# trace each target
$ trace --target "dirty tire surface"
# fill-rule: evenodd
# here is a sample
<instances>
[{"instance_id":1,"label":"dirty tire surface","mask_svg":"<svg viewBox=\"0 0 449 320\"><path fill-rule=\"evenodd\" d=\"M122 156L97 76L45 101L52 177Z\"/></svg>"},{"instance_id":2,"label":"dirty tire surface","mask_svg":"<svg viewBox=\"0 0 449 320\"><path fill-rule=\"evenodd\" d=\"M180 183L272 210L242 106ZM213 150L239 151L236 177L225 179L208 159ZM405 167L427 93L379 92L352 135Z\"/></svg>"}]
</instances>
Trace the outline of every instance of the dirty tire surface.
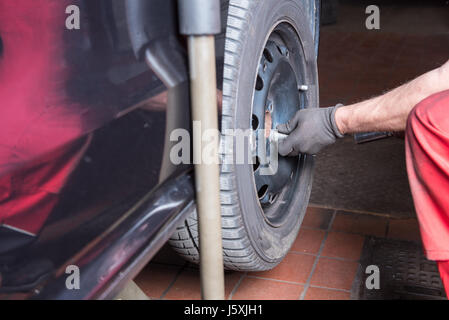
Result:
<instances>
[{"instance_id":1,"label":"dirty tire surface","mask_svg":"<svg viewBox=\"0 0 449 320\"><path fill-rule=\"evenodd\" d=\"M226 269L246 271L259 271L272 269L282 260L295 239L304 215L311 189L313 159L310 157L303 161L304 172L299 175L305 185L296 195L289 210L289 219L285 226L277 228L269 226L262 217L256 191L252 179L245 179L249 175L241 174L243 169L236 165L222 164L220 174L223 256ZM312 107L318 107L318 85L315 50L312 33L309 28L307 19L310 8L305 8L307 1L291 0L276 0L256 1L230 0L228 8L223 77L222 130L241 128L242 118L241 114L247 112L251 113L251 109L241 110L250 107L252 103L241 103L241 92L253 92L258 62L270 31L279 21L270 21L270 17L274 19L283 14L293 21L299 20L296 26L307 39L303 39L307 45L307 56L311 59L306 80L314 84L316 88L309 93ZM193 212L177 230L169 242L173 249L187 261L199 263L198 223L196 212ZM221 148L222 157L232 156L232 151ZM254 29L264 34L254 33ZM225 135L222 140L228 139Z\"/></svg>"}]
</instances>

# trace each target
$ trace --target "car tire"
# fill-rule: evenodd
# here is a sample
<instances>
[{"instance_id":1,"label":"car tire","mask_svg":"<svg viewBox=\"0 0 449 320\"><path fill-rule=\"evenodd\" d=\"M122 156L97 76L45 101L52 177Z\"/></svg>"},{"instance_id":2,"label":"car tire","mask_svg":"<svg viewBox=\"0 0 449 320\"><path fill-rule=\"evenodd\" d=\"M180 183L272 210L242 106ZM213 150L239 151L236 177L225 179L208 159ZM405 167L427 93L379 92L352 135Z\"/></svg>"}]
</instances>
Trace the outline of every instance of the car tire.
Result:
<instances>
[{"instance_id":1,"label":"car tire","mask_svg":"<svg viewBox=\"0 0 449 320\"><path fill-rule=\"evenodd\" d=\"M288 91L294 102L297 94L302 108L318 108L318 82L316 58L316 33L313 29L319 22L313 12L319 12L314 1L290 0L266 0L262 1L230 0L228 9L224 59L222 115L221 127L222 131L222 146L235 137L225 135L225 129L250 129L253 124L257 84L261 63L265 57L266 48L277 48L279 52L273 49L272 54L278 56L280 62L290 64L292 75L288 81L295 82L296 93ZM272 269L284 258L295 240L306 211L312 185L313 157L306 155L302 155L295 159L282 160L291 166L290 180L286 182L275 200L267 205L263 202L255 181L261 177L256 174L255 167L250 164L222 164L220 173L223 256L226 269L245 271L260 271ZM196 212L193 212L172 236L169 242L173 249L187 260L195 263L199 262L198 225ZM279 111L278 120L287 120L300 106L288 107L288 112ZM235 149L221 148L222 159L235 157ZM307 91L299 92L297 86L307 84Z\"/></svg>"}]
</instances>

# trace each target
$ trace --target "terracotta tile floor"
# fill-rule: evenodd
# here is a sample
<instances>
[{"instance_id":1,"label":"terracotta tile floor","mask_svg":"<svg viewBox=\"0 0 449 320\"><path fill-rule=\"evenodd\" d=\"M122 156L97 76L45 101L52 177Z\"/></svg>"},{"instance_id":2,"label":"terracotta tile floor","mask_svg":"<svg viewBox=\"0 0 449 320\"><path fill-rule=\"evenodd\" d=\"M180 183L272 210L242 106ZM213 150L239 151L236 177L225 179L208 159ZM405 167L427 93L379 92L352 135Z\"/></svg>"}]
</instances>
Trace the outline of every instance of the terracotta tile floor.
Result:
<instances>
[{"instance_id":1,"label":"terracotta tile floor","mask_svg":"<svg viewBox=\"0 0 449 320\"><path fill-rule=\"evenodd\" d=\"M397 220L381 216L368 215L314 207L309 207L297 238L285 259L273 270L262 272L225 272L226 299L276 299L289 300L304 299L308 300L335 299L351 299L351 288L357 284L355 278L365 237L373 234L379 237L384 237L407 240L420 239L416 219ZM199 272L197 268L181 259L166 245L135 280L148 296L154 299L200 299L200 287Z\"/></svg>"}]
</instances>

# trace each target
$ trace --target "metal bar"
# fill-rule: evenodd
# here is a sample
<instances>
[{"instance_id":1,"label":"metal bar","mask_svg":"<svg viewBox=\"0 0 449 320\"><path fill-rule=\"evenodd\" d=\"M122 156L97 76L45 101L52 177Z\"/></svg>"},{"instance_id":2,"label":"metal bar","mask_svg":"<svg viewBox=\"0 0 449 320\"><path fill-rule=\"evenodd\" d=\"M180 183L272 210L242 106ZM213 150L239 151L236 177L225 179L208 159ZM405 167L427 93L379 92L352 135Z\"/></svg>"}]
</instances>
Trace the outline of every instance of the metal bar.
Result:
<instances>
[{"instance_id":1,"label":"metal bar","mask_svg":"<svg viewBox=\"0 0 449 320\"><path fill-rule=\"evenodd\" d=\"M216 89L216 73L214 36L189 36L188 41L191 88L192 110L192 116L194 123L193 138L194 154L200 156L199 163L195 165L195 181L199 222L200 267L202 295L203 299L212 300L224 299L224 277L222 247L221 216L219 192L218 136L218 123ZM214 134L215 152L208 162L203 161L203 155L202 136L206 132ZM201 126L200 130L195 130L195 121Z\"/></svg>"},{"instance_id":2,"label":"metal bar","mask_svg":"<svg viewBox=\"0 0 449 320\"><path fill-rule=\"evenodd\" d=\"M150 299L140 288L134 281L129 281L124 288L117 296L114 300L150 300Z\"/></svg>"}]
</instances>

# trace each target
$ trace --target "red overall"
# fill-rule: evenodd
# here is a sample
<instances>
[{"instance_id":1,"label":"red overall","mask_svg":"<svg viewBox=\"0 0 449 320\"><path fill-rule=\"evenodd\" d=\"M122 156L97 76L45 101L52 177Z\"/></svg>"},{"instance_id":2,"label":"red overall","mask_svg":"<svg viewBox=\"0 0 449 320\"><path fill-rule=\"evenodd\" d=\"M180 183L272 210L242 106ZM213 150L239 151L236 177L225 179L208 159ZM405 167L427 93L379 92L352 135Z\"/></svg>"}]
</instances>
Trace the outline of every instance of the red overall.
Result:
<instances>
[{"instance_id":1,"label":"red overall","mask_svg":"<svg viewBox=\"0 0 449 320\"><path fill-rule=\"evenodd\" d=\"M449 90L433 95L422 101L413 109L409 116L406 131L406 156L409 181L419 222L421 235L426 255L428 259L437 261L441 277L443 281L447 295L449 296Z\"/></svg>"}]
</instances>

